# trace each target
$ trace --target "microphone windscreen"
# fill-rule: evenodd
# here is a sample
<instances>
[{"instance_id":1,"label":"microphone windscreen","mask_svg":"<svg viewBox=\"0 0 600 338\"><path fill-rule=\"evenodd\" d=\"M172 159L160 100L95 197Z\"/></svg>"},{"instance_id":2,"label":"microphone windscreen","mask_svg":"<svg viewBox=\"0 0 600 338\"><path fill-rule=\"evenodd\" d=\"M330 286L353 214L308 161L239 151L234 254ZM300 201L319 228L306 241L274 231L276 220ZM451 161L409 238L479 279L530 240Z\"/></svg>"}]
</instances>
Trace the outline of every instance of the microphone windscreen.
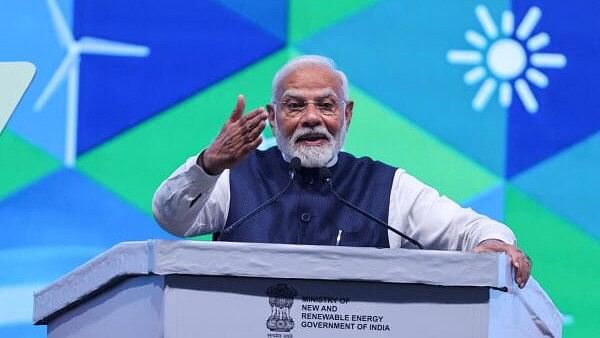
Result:
<instances>
[{"instance_id":1,"label":"microphone windscreen","mask_svg":"<svg viewBox=\"0 0 600 338\"><path fill-rule=\"evenodd\" d=\"M330 179L332 175L330 170L328 168L324 167L323 167L319 169L319 176L322 182L324 182Z\"/></svg>"},{"instance_id":2,"label":"microphone windscreen","mask_svg":"<svg viewBox=\"0 0 600 338\"><path fill-rule=\"evenodd\" d=\"M295 171L299 170L301 166L301 162L300 158L296 157L293 157L290 161L290 169L294 171Z\"/></svg>"}]
</instances>

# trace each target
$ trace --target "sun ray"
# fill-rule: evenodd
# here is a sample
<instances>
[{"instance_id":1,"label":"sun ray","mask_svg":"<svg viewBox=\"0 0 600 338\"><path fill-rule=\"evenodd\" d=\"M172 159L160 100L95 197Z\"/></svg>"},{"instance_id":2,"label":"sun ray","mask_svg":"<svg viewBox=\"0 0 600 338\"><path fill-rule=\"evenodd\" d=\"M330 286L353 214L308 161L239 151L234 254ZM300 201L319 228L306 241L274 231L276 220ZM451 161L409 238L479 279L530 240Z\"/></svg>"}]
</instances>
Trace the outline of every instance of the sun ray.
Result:
<instances>
[{"instance_id":1,"label":"sun ray","mask_svg":"<svg viewBox=\"0 0 600 338\"><path fill-rule=\"evenodd\" d=\"M502 31L505 36L510 36L513 34L514 30L514 16L512 12L510 11L504 11L502 17Z\"/></svg>"},{"instance_id":2,"label":"sun ray","mask_svg":"<svg viewBox=\"0 0 600 338\"><path fill-rule=\"evenodd\" d=\"M544 88L548 86L549 82L549 80L547 76L541 72L534 68L529 68L526 72L526 77L530 82L534 84L538 87L540 88Z\"/></svg>"},{"instance_id":3,"label":"sun ray","mask_svg":"<svg viewBox=\"0 0 600 338\"><path fill-rule=\"evenodd\" d=\"M533 30L541 17L541 12L540 8L533 6L535 7L531 7L521 22L517 30L517 34L516 34L519 39L523 41L527 39L530 35Z\"/></svg>"},{"instance_id":4,"label":"sun ray","mask_svg":"<svg viewBox=\"0 0 600 338\"><path fill-rule=\"evenodd\" d=\"M468 42L474 47L481 50L485 48L487 45L487 40L485 37L478 33L472 30L470 30L465 33L465 38L467 42Z\"/></svg>"},{"instance_id":5,"label":"sun ray","mask_svg":"<svg viewBox=\"0 0 600 338\"><path fill-rule=\"evenodd\" d=\"M477 5L475 12L477 17L488 38L494 40L498 35L498 31L496 26L490 15L490 14L486 6L481 5Z\"/></svg>"},{"instance_id":6,"label":"sun ray","mask_svg":"<svg viewBox=\"0 0 600 338\"><path fill-rule=\"evenodd\" d=\"M530 58L530 62L535 66L541 68L561 68L565 67L567 62L566 58L563 54L555 53L533 53Z\"/></svg>"},{"instance_id":7,"label":"sun ray","mask_svg":"<svg viewBox=\"0 0 600 338\"><path fill-rule=\"evenodd\" d=\"M464 81L467 85L471 85L480 81L485 77L487 73L484 67L480 66L478 66L464 74Z\"/></svg>"},{"instance_id":8,"label":"sun ray","mask_svg":"<svg viewBox=\"0 0 600 338\"><path fill-rule=\"evenodd\" d=\"M447 58L448 62L455 64L461 64L476 65L481 63L482 59L482 55L480 52L472 50L450 50L447 54Z\"/></svg>"},{"instance_id":9,"label":"sun ray","mask_svg":"<svg viewBox=\"0 0 600 338\"><path fill-rule=\"evenodd\" d=\"M515 83L515 88L523 104L528 112L533 114L537 112L539 107L536 99L527 83L524 79L520 78Z\"/></svg>"},{"instance_id":10,"label":"sun ray","mask_svg":"<svg viewBox=\"0 0 600 338\"><path fill-rule=\"evenodd\" d=\"M550 36L546 33L540 33L530 38L527 42L527 49L530 51L534 52L539 50L547 46L550 42Z\"/></svg>"},{"instance_id":11,"label":"sun ray","mask_svg":"<svg viewBox=\"0 0 600 338\"><path fill-rule=\"evenodd\" d=\"M489 78L484 81L472 102L472 107L477 111L481 111L485 107L489 100L491 96L494 92L497 86L496 80L492 78Z\"/></svg>"},{"instance_id":12,"label":"sun ray","mask_svg":"<svg viewBox=\"0 0 600 338\"><path fill-rule=\"evenodd\" d=\"M505 81L500 85L499 92L499 103L500 103L502 107L507 108L510 104L512 101L512 87L510 83L511 82Z\"/></svg>"}]
</instances>

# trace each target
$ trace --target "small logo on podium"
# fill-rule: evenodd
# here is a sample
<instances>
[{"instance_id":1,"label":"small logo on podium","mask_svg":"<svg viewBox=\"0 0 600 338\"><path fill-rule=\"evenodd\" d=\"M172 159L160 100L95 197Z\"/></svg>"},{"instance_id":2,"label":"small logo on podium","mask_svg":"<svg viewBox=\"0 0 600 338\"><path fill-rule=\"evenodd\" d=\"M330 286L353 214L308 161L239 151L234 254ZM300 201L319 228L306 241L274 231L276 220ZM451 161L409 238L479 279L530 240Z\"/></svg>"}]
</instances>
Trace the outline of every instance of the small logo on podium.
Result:
<instances>
[{"instance_id":1,"label":"small logo on podium","mask_svg":"<svg viewBox=\"0 0 600 338\"><path fill-rule=\"evenodd\" d=\"M270 331L279 332L289 332L293 329L294 325L293 319L290 315L290 311L295 297L297 295L297 291L293 288L283 283L279 283L269 287L266 291L266 294L269 298L269 303L271 307L271 313L266 322L266 326Z\"/></svg>"}]
</instances>

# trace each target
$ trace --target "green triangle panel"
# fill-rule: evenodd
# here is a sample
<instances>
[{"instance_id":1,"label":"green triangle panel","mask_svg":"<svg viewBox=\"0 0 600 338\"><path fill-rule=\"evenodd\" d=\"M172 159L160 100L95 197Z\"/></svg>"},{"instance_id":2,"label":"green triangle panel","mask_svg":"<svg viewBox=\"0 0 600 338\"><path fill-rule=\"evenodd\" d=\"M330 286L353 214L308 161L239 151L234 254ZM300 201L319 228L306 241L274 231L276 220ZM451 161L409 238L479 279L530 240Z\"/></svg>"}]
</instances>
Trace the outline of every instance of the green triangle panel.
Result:
<instances>
[{"instance_id":1,"label":"green triangle panel","mask_svg":"<svg viewBox=\"0 0 600 338\"><path fill-rule=\"evenodd\" d=\"M4 197L12 193L46 175L56 170L59 166L58 162L49 155L35 147L11 132L7 130L0 134L0 166L2 174L0 176L0 200Z\"/></svg>"},{"instance_id":2,"label":"green triangle panel","mask_svg":"<svg viewBox=\"0 0 600 338\"><path fill-rule=\"evenodd\" d=\"M455 200L462 201L492 187L499 182L499 178L495 176L489 171L442 142L426 131L411 122L356 87L352 87L351 96L355 103L353 116L344 149L358 156L368 156L405 169L409 172Z\"/></svg>"},{"instance_id":3,"label":"green triangle panel","mask_svg":"<svg viewBox=\"0 0 600 338\"><path fill-rule=\"evenodd\" d=\"M532 259L533 265L532 273L549 295L562 313L573 317L573 323L564 327L564 337L576 338L593 337L598 334L598 315L600 311L600 294L597 290L600 277L600 243L596 240L587 236L575 226L544 207L539 203L513 186L507 185L505 192L505 220L514 231L518 239L519 245Z\"/></svg>"},{"instance_id":4,"label":"green triangle panel","mask_svg":"<svg viewBox=\"0 0 600 338\"><path fill-rule=\"evenodd\" d=\"M289 24L288 31L289 36L288 41L292 44L297 42L326 27L337 22L350 15L354 14L367 7L377 2L379 0L343 0L333 1L311 0L290 0L289 9Z\"/></svg>"},{"instance_id":5,"label":"green triangle panel","mask_svg":"<svg viewBox=\"0 0 600 338\"><path fill-rule=\"evenodd\" d=\"M246 96L247 110L262 106L270 101L271 91L271 78L276 70L287 61L292 52L284 50L259 62L179 104L83 156L78 162L78 167L90 176L146 212L150 213L152 196L159 184L190 156L196 154L208 145L214 139L234 107L238 93Z\"/></svg>"}]
</instances>

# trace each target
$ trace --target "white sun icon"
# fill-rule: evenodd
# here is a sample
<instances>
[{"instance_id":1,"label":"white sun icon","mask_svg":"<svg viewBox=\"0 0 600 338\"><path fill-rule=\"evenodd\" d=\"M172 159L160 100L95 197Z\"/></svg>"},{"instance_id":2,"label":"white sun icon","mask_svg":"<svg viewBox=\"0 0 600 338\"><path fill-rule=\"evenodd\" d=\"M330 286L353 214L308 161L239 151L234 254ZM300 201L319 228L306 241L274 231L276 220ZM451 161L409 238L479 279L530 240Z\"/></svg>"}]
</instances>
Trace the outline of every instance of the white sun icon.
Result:
<instances>
[{"instance_id":1,"label":"white sun icon","mask_svg":"<svg viewBox=\"0 0 600 338\"><path fill-rule=\"evenodd\" d=\"M513 96L513 87L528 112L533 114L538 111L539 105L527 81L540 88L548 87L549 79L539 68L562 68L566 66L566 57L559 53L540 53L539 51L549 45L550 37L547 33L541 32L531 37L532 32L540 19L543 12L537 7L531 7L515 31L514 22L514 14L510 11L503 11L500 33L487 8L480 4L475 8L475 13L483 29L485 36L477 32L470 30L465 33L465 39L475 50L450 50L447 54L447 59L449 63L474 66L464 74L464 80L467 85L473 85L483 81L472 102L472 107L477 111L483 110L498 87L499 91L498 99L501 106L505 108L511 104Z\"/></svg>"}]
</instances>

